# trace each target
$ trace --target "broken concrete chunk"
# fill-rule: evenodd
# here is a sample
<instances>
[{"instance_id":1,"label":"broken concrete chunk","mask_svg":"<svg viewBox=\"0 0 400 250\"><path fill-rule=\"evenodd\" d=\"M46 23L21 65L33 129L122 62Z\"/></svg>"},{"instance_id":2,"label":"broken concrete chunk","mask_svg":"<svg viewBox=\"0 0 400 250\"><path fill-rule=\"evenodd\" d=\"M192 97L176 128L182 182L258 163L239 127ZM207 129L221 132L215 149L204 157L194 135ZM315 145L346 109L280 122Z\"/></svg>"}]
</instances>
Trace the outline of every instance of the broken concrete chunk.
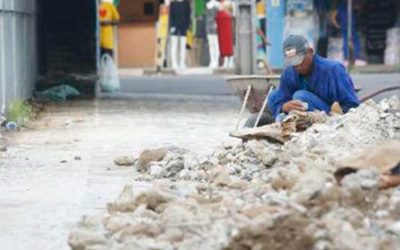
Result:
<instances>
[{"instance_id":1,"label":"broken concrete chunk","mask_svg":"<svg viewBox=\"0 0 400 250\"><path fill-rule=\"evenodd\" d=\"M380 175L380 186L382 189L396 186L400 185L400 175L396 173L396 169L400 164L400 141L383 141L377 145L363 150L358 154L352 157L347 158L339 163L340 167L335 171L335 177L339 183L345 176L349 174L354 173L362 169L372 170L378 172Z\"/></svg>"},{"instance_id":2,"label":"broken concrete chunk","mask_svg":"<svg viewBox=\"0 0 400 250\"><path fill-rule=\"evenodd\" d=\"M151 177L156 178L163 178L165 175L165 170L162 166L158 165L151 165L150 168L150 173L149 173Z\"/></svg>"},{"instance_id":3,"label":"broken concrete chunk","mask_svg":"<svg viewBox=\"0 0 400 250\"><path fill-rule=\"evenodd\" d=\"M294 186L291 191L290 199L298 203L305 205L313 200L318 198L325 186L325 184L331 180L331 177L325 172L314 169L307 171L301 175Z\"/></svg>"},{"instance_id":4,"label":"broken concrete chunk","mask_svg":"<svg viewBox=\"0 0 400 250\"><path fill-rule=\"evenodd\" d=\"M250 218L254 218L264 213L270 214L275 213L276 213L283 210L284 208L278 206L268 205L264 205L260 206L257 206L243 210L241 213L242 213L248 217Z\"/></svg>"},{"instance_id":5,"label":"broken concrete chunk","mask_svg":"<svg viewBox=\"0 0 400 250\"><path fill-rule=\"evenodd\" d=\"M165 169L166 175L166 177L175 177L180 171L184 169L184 160L181 158L177 158L179 159L174 159L167 164Z\"/></svg>"},{"instance_id":6,"label":"broken concrete chunk","mask_svg":"<svg viewBox=\"0 0 400 250\"><path fill-rule=\"evenodd\" d=\"M147 208L154 211L158 211L159 208L166 203L167 203L174 200L175 198L174 196L168 193L161 190L149 190L151 191L147 191L140 194L135 198L135 202L136 206L138 206L142 204L145 204Z\"/></svg>"},{"instance_id":7,"label":"broken concrete chunk","mask_svg":"<svg viewBox=\"0 0 400 250\"><path fill-rule=\"evenodd\" d=\"M114 163L119 166L130 166L134 165L135 161L135 159L133 157L129 156L121 156L119 157L118 157L114 159Z\"/></svg>"},{"instance_id":8,"label":"broken concrete chunk","mask_svg":"<svg viewBox=\"0 0 400 250\"><path fill-rule=\"evenodd\" d=\"M220 166L221 167L216 168L210 172L210 179L213 184L217 186L228 186L231 182L231 180L229 174L225 171L224 167Z\"/></svg>"},{"instance_id":9,"label":"broken concrete chunk","mask_svg":"<svg viewBox=\"0 0 400 250\"><path fill-rule=\"evenodd\" d=\"M137 206L135 203L133 189L131 185L125 185L124 189L122 191L119 195L117 199L112 203L108 203L107 206L109 213L118 212L131 212L135 210Z\"/></svg>"},{"instance_id":10,"label":"broken concrete chunk","mask_svg":"<svg viewBox=\"0 0 400 250\"><path fill-rule=\"evenodd\" d=\"M114 203L107 204L108 209L109 213L122 212L132 212L136 210L140 205L145 205L147 209L155 211L163 204L174 200L174 196L165 192L161 190L151 190L140 193L137 195L133 195L133 190L131 185L126 185L124 189Z\"/></svg>"},{"instance_id":11,"label":"broken concrete chunk","mask_svg":"<svg viewBox=\"0 0 400 250\"><path fill-rule=\"evenodd\" d=\"M105 237L101 233L83 229L74 229L70 234L68 239L68 243L72 250L83 250L91 246L100 245L106 245L107 241Z\"/></svg>"},{"instance_id":12,"label":"broken concrete chunk","mask_svg":"<svg viewBox=\"0 0 400 250\"><path fill-rule=\"evenodd\" d=\"M166 148L161 148L157 149L149 150L144 150L140 155L138 161L138 171L147 171L147 170L149 166L150 162L156 161L161 161L166 156L168 151L167 150Z\"/></svg>"}]
</instances>

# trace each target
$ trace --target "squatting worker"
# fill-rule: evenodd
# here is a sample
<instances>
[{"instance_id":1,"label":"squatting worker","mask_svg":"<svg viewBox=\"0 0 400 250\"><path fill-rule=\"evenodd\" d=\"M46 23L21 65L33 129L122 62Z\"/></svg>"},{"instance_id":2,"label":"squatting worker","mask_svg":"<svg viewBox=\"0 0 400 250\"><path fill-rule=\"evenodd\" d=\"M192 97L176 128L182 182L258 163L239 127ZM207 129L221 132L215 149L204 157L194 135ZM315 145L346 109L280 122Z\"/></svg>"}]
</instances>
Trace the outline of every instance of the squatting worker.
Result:
<instances>
[{"instance_id":1,"label":"squatting worker","mask_svg":"<svg viewBox=\"0 0 400 250\"><path fill-rule=\"evenodd\" d=\"M351 108L357 107L360 103L355 92L352 80L345 70L344 66L339 62L323 58L317 55L314 55L313 51L305 37L298 35L290 35L285 41L283 45L284 59L287 67L282 75L279 88L271 93L268 101L268 105L275 119L280 113L287 113L293 110L308 111L319 110L329 113L331 107L334 102L338 102L345 113ZM308 109L306 105L302 103L308 103Z\"/></svg>"}]
</instances>

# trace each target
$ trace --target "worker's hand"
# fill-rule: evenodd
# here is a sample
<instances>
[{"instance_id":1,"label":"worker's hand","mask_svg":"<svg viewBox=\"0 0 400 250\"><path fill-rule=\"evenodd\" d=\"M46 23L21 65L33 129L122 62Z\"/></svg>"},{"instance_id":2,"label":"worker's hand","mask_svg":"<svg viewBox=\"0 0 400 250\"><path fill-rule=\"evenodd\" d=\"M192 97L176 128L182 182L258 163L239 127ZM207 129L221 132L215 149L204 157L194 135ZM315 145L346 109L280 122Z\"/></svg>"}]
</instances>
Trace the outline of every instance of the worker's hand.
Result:
<instances>
[{"instance_id":1,"label":"worker's hand","mask_svg":"<svg viewBox=\"0 0 400 250\"><path fill-rule=\"evenodd\" d=\"M292 100L290 101L285 103L282 107L282 111L286 113L288 113L293 110L306 111L306 110L301 102L297 100Z\"/></svg>"}]
</instances>

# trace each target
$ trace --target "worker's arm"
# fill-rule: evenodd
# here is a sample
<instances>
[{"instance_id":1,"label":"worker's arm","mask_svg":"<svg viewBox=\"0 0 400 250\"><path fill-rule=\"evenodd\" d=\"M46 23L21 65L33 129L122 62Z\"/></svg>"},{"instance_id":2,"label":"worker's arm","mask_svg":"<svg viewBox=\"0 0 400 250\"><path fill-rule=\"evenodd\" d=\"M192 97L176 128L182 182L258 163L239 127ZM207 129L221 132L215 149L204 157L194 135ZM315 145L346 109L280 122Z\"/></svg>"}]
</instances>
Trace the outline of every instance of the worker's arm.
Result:
<instances>
[{"instance_id":1,"label":"worker's arm","mask_svg":"<svg viewBox=\"0 0 400 250\"><path fill-rule=\"evenodd\" d=\"M331 85L331 90L333 94L333 101L337 101L340 105L345 113L350 109L359 106L360 102L358 98L354 89L354 85L351 78L345 70L344 65L337 65L333 70L333 75L332 80L334 81Z\"/></svg>"},{"instance_id":2,"label":"worker's arm","mask_svg":"<svg viewBox=\"0 0 400 250\"><path fill-rule=\"evenodd\" d=\"M272 113L275 118L281 113L284 112L282 108L285 103L287 103L292 100L293 93L295 92L296 88L296 84L294 81L293 77L289 77L291 73L290 70L285 70L285 71L282 76L281 79L279 87L273 95L271 95L268 101L268 106L270 109Z\"/></svg>"}]
</instances>

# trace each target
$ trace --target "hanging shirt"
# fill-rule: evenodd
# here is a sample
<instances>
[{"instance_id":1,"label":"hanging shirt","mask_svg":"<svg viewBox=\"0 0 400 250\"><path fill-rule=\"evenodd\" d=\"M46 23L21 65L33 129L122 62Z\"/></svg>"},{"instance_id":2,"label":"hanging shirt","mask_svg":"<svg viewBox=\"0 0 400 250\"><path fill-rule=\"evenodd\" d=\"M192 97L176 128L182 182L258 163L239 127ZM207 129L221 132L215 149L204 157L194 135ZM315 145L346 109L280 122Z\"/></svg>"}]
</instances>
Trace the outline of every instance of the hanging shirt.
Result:
<instances>
[{"instance_id":1,"label":"hanging shirt","mask_svg":"<svg viewBox=\"0 0 400 250\"><path fill-rule=\"evenodd\" d=\"M258 18L264 18L266 17L266 13L265 6L266 4L264 0L260 0L260 1L256 3L256 11Z\"/></svg>"},{"instance_id":2,"label":"hanging shirt","mask_svg":"<svg viewBox=\"0 0 400 250\"><path fill-rule=\"evenodd\" d=\"M99 12L99 16L100 22L104 22L119 21L120 17L118 12L115 6L111 3L103 3L100 5ZM100 25L100 45L102 48L109 49L113 49L114 47L114 41L113 28L111 24L107 25Z\"/></svg>"},{"instance_id":3,"label":"hanging shirt","mask_svg":"<svg viewBox=\"0 0 400 250\"><path fill-rule=\"evenodd\" d=\"M351 108L356 107L360 104L360 102L355 92L352 80L345 70L344 66L340 63L333 60L326 59L314 54L313 59L313 68L310 76L307 80L302 76L298 74L294 67L290 67L285 70L282 75L279 88L277 91L277 98L268 101L268 106L271 110L274 116L277 117L282 111L283 104L291 100L294 93L299 90L306 90L312 92L324 101L329 106L338 101L345 113Z\"/></svg>"},{"instance_id":4,"label":"hanging shirt","mask_svg":"<svg viewBox=\"0 0 400 250\"><path fill-rule=\"evenodd\" d=\"M170 7L170 26L174 31L172 35L185 36L186 36L187 30L189 29L191 16L191 9L190 4L188 0L184 0L180 1L176 0L171 2Z\"/></svg>"},{"instance_id":5,"label":"hanging shirt","mask_svg":"<svg viewBox=\"0 0 400 250\"><path fill-rule=\"evenodd\" d=\"M231 13L225 10L219 10L216 17L217 25L217 30L218 38L220 53L221 56L228 56L228 57L233 55L233 35L232 22L232 18Z\"/></svg>"},{"instance_id":6,"label":"hanging shirt","mask_svg":"<svg viewBox=\"0 0 400 250\"><path fill-rule=\"evenodd\" d=\"M257 60L259 60L264 61L266 58L266 48L263 40L261 36L257 33L256 35L257 53ZM260 19L254 16L253 19L253 21L256 25L256 30L261 29L261 23ZM264 30L263 32L265 32Z\"/></svg>"},{"instance_id":7,"label":"hanging shirt","mask_svg":"<svg viewBox=\"0 0 400 250\"><path fill-rule=\"evenodd\" d=\"M211 8L207 8L206 13L206 31L208 35L213 35L217 34L217 26L216 21L215 19L219 10L219 6L215 5Z\"/></svg>"},{"instance_id":8,"label":"hanging shirt","mask_svg":"<svg viewBox=\"0 0 400 250\"><path fill-rule=\"evenodd\" d=\"M195 0L194 3L194 13L195 17L198 17L203 15L206 9L206 5L205 0Z\"/></svg>"}]
</instances>

